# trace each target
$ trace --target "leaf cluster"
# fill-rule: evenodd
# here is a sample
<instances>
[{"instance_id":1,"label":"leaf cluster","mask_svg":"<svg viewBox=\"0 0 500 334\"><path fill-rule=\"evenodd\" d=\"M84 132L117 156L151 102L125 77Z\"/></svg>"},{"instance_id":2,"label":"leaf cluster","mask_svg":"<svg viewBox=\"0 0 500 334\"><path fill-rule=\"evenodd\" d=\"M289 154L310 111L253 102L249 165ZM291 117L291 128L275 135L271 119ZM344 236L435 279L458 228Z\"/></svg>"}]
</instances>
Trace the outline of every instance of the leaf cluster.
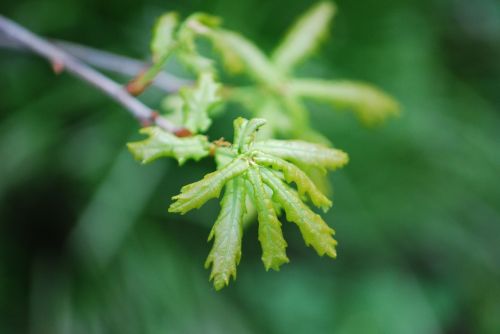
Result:
<instances>
[{"instance_id":1,"label":"leaf cluster","mask_svg":"<svg viewBox=\"0 0 500 334\"><path fill-rule=\"evenodd\" d=\"M178 93L168 96L163 103L170 117L191 131L192 137L179 138L156 127L145 128L141 132L149 137L141 141L129 144L129 149L137 160L145 164L161 157L176 158L181 165L189 159L196 160L213 155L217 163L217 170L204 176L201 180L184 186L169 208L170 212L184 214L205 204L208 200L221 197L221 209L208 238L214 242L205 264L212 269L210 276L217 290L229 284L230 278L236 276L236 268L241 258L241 245L244 221L256 213L258 222L258 236L262 251L262 260L266 269L278 270L282 264L289 262L286 252L287 244L283 236L279 217L283 213L287 220L297 225L307 245L313 247L319 255L336 256L334 232L306 203L326 211L333 204L323 193L328 184L325 173L347 164L347 154L331 147L329 141L311 128L305 100L310 99L352 109L364 123L374 124L398 112L398 105L391 97L369 84L347 80L330 80L294 77L294 70L315 51L328 34L330 23L337 9L330 1L321 1L308 10L292 27L269 57L255 45L239 33L221 27L219 18L198 12L181 21L176 13L168 13L159 18L154 28L151 46L153 65L128 86L131 91L144 89L173 56L197 75L197 85L183 87ZM221 141L210 142L203 134L211 125L213 113L222 105L229 102L240 103L248 109L255 118L250 119L238 118L234 121L234 137L232 143ZM252 80L250 85L235 87L217 82L218 73L214 61L198 53L197 38L207 38L221 57L225 70L232 75L243 74ZM277 135L294 140L277 140ZM258 140L255 134L261 129Z\"/></svg>"},{"instance_id":2,"label":"leaf cluster","mask_svg":"<svg viewBox=\"0 0 500 334\"><path fill-rule=\"evenodd\" d=\"M269 138L276 135L328 143L327 139L313 129L310 124L308 110L304 102L308 100L328 103L335 107L352 109L365 124L377 124L389 116L398 114L399 110L397 102L384 92L369 84L350 80L329 80L310 78L300 78L293 75L296 68L315 52L328 35L330 24L336 12L336 6L331 1L320 1L300 17L269 56L259 49L256 45L239 33L222 27L220 18L202 13L192 14L182 21L177 13L171 12L162 15L155 24L151 46L153 66L129 84L129 91L136 93L141 92L163 68L172 56L197 75L197 87L184 87L180 93L168 97L164 105L171 117L178 120L193 133L205 132L211 124L210 116L213 111L224 102L235 102L244 106L256 117L268 119L269 124L266 130ZM211 42L215 50L221 57L224 68L229 74L244 74L252 80L252 84L245 86L227 86L217 82L217 71L214 61L202 55L197 48L197 41L201 37Z\"/></svg>"},{"instance_id":3,"label":"leaf cluster","mask_svg":"<svg viewBox=\"0 0 500 334\"><path fill-rule=\"evenodd\" d=\"M328 141L310 127L308 111L304 102L310 100L329 103L334 106L353 110L365 124L377 124L388 116L398 114L399 108L397 102L388 95L370 84L349 80L322 80L311 78L297 78L293 71L313 53L328 36L330 23L336 12L336 7L329 1L320 1L298 19L269 57L249 40L240 34L217 26L207 27L201 34L212 41L216 50L221 54L225 68L231 73L244 73L253 80L253 84L243 87L231 87L226 90L226 96L228 100L243 104L256 117L276 119L288 118L289 122L270 122L270 135L277 134L283 136L326 142Z\"/></svg>"},{"instance_id":4,"label":"leaf cluster","mask_svg":"<svg viewBox=\"0 0 500 334\"><path fill-rule=\"evenodd\" d=\"M232 146L216 148L215 154L219 164L217 171L208 174L201 180L182 187L168 211L182 214L200 207L212 198L218 198L223 190L220 213L210 233L209 240L213 239L214 243L206 262L207 267L212 266L211 280L213 278L215 288L219 289L228 284L231 276L236 277L236 267L241 257L241 242L243 234L243 220L247 207L247 197L256 209L259 223L258 233L262 251L262 260L266 269L278 270L281 265L289 261L285 251L287 244L283 236L279 219L281 211L285 212L287 220L296 224L299 228L307 245L311 246L321 255L336 256L335 248L336 242L333 238L334 231L314 212L304 202L308 201L325 211L331 207L332 203L317 187L300 166L310 166L323 170L341 168L347 161L347 155L342 151L324 146L296 140L255 140L256 131L265 124L265 120L237 118L234 122L235 133ZM176 157L182 164L187 158L198 159L208 154L209 150L203 136L188 138L175 138L157 128L149 128L143 131L151 137L143 142L130 144L129 147L136 157L144 162L148 162L160 157L167 156ZM172 149L174 145L180 149Z\"/></svg>"}]
</instances>

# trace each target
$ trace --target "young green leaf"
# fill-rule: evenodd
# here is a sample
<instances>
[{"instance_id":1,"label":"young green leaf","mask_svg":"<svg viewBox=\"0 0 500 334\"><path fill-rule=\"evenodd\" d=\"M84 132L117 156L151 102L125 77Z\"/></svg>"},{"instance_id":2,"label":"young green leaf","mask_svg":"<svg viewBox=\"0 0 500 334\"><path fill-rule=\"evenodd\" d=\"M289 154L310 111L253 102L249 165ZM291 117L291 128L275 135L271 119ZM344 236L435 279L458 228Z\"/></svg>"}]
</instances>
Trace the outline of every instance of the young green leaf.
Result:
<instances>
[{"instance_id":1,"label":"young green leaf","mask_svg":"<svg viewBox=\"0 0 500 334\"><path fill-rule=\"evenodd\" d=\"M188 159L198 160L208 155L210 145L206 137L201 135L180 138L157 127L148 127L140 130L140 133L150 137L138 142L128 143L127 146L135 158L143 163L148 163L161 157L172 157L178 160L180 166Z\"/></svg>"},{"instance_id":2,"label":"young green leaf","mask_svg":"<svg viewBox=\"0 0 500 334\"><path fill-rule=\"evenodd\" d=\"M150 45L153 61L156 63L169 54L175 47L175 31L179 23L179 17L177 13L173 12L169 12L159 17L153 29L153 37Z\"/></svg>"},{"instance_id":3,"label":"young green leaf","mask_svg":"<svg viewBox=\"0 0 500 334\"><path fill-rule=\"evenodd\" d=\"M213 29L219 27L221 20L217 17L206 13L198 12L188 16L184 21L180 27L177 35L178 40L186 46L191 49L195 50L195 39L197 36L204 35L208 33Z\"/></svg>"},{"instance_id":4,"label":"young green leaf","mask_svg":"<svg viewBox=\"0 0 500 334\"><path fill-rule=\"evenodd\" d=\"M204 13L194 13L185 19L178 30L177 37L179 47L176 54L181 62L196 73L209 72L214 72L212 60L201 55L197 50L195 41L198 36L203 35L220 24L220 18Z\"/></svg>"},{"instance_id":5,"label":"young green leaf","mask_svg":"<svg viewBox=\"0 0 500 334\"><path fill-rule=\"evenodd\" d=\"M313 52L327 33L329 24L335 12L335 6L330 1L323 1L315 5L296 21L282 42L273 53L272 60L281 71L287 72Z\"/></svg>"},{"instance_id":6,"label":"young green leaf","mask_svg":"<svg viewBox=\"0 0 500 334\"><path fill-rule=\"evenodd\" d=\"M197 74L204 73L208 72L213 73L215 72L214 68L214 64L213 60L203 56L196 51L187 50L183 48L179 48L176 52L175 55L178 61L183 65L189 70Z\"/></svg>"},{"instance_id":7,"label":"young green leaf","mask_svg":"<svg viewBox=\"0 0 500 334\"><path fill-rule=\"evenodd\" d=\"M181 165L188 159L199 159L210 154L215 156L217 170L206 175L203 179L183 187L170 206L169 211L183 214L202 205L208 200L219 196L224 187L225 191L221 203L221 210L208 238L214 242L205 264L207 268L211 266L211 278L217 291L230 283L231 277L236 278L236 269L241 257L242 228L247 208L256 212L259 224L258 233L262 249L262 258L265 268L277 270L283 264L289 262L286 252L287 244L283 236L278 216L284 211L288 220L297 224L307 245L313 247L319 255L336 256L334 231L303 202L308 199L316 206L326 211L333 204L321 191L327 185L326 170L340 168L348 162L348 155L340 150L299 140L258 140L276 135L329 143L328 139L311 129L308 111L303 100L309 98L353 108L364 121L372 123L398 112L398 104L384 93L368 85L347 81L334 81L292 78L290 73L295 66L314 51L328 31L328 25L335 12L334 4L323 0L302 16L291 29L280 46L276 48L271 60L249 40L237 33L219 28L219 18L197 12L179 24L177 14L167 13L157 23L151 47L155 63L126 87L130 93L139 93L147 87L172 55L198 75L197 87L185 87L176 95L164 101L171 117L194 133L206 131L210 125L214 110L221 100L235 101L248 107L258 118L248 120L241 118L234 121L234 138L232 144L222 139L209 143L206 137L198 135L187 138L178 138L157 128L149 128L141 131L150 136L146 140L128 145L135 158L145 163L164 156L176 158ZM208 38L223 58L224 65L232 72L244 71L257 83L253 86L225 88L219 97L219 84L213 80L216 72L213 60L205 57L197 50L196 40L200 35ZM268 133L256 132L266 123L265 119L272 121Z\"/></svg>"},{"instance_id":8,"label":"young green leaf","mask_svg":"<svg viewBox=\"0 0 500 334\"><path fill-rule=\"evenodd\" d=\"M260 118L267 119L266 127L263 127L259 132L260 138L265 139L271 138L277 135L287 136L291 133L293 133L295 122L289 115L288 112L281 102L281 99L271 96L266 96L254 94L255 106L251 106L251 110L254 110L255 114Z\"/></svg>"},{"instance_id":9,"label":"young green leaf","mask_svg":"<svg viewBox=\"0 0 500 334\"><path fill-rule=\"evenodd\" d=\"M217 219L210 233L208 240L214 239L214 243L212 248L205 263L206 268L212 267L210 278L213 282L216 290L220 290L229 283L231 276L236 280L236 267L239 263L241 256L241 243L243 231L243 217L245 213L246 194L243 177L237 176L226 183L224 195L221 204L221 210Z\"/></svg>"},{"instance_id":10,"label":"young green leaf","mask_svg":"<svg viewBox=\"0 0 500 334\"><path fill-rule=\"evenodd\" d=\"M218 93L221 84L216 83L213 77L213 74L209 72L205 72L200 75L199 81L197 87L191 88L186 87L181 90L180 94L183 100L183 117L185 127L194 133L206 131L212 123L208 113L215 108L220 103L221 99Z\"/></svg>"},{"instance_id":11,"label":"young green leaf","mask_svg":"<svg viewBox=\"0 0 500 334\"><path fill-rule=\"evenodd\" d=\"M327 175L327 170L322 167L300 164L295 163L295 165L303 171L316 186L321 192L327 196L331 196L333 192L332 186L330 181Z\"/></svg>"},{"instance_id":12,"label":"young green leaf","mask_svg":"<svg viewBox=\"0 0 500 334\"><path fill-rule=\"evenodd\" d=\"M349 81L332 81L312 79L298 79L292 81L289 88L292 94L321 101L329 102L337 106L344 107L353 108L361 120L369 124L380 122L390 115L397 115L399 111L398 103L388 95L380 90L368 84Z\"/></svg>"},{"instance_id":13,"label":"young green leaf","mask_svg":"<svg viewBox=\"0 0 500 334\"><path fill-rule=\"evenodd\" d=\"M210 38L214 49L221 56L223 65L225 70L226 70L231 74L239 74L243 72L245 68L245 64L241 58L238 52L227 43L225 41L222 34L214 33L213 31L206 35Z\"/></svg>"},{"instance_id":14,"label":"young green leaf","mask_svg":"<svg viewBox=\"0 0 500 334\"><path fill-rule=\"evenodd\" d=\"M307 194L314 205L321 208L326 211L331 207L332 203L326 196L321 193L309 177L295 165L280 158L259 152L257 152L253 159L254 161L263 166L269 167L275 170L278 170L282 172L285 179L288 183L294 182L297 186L298 191L300 195Z\"/></svg>"},{"instance_id":15,"label":"young green leaf","mask_svg":"<svg viewBox=\"0 0 500 334\"><path fill-rule=\"evenodd\" d=\"M257 130L265 124L266 120L258 118L254 118L250 120L247 120L239 116L233 123L234 129L234 149L240 153L248 152L249 147L254 141Z\"/></svg>"},{"instance_id":16,"label":"young green leaf","mask_svg":"<svg viewBox=\"0 0 500 334\"><path fill-rule=\"evenodd\" d=\"M180 160L198 156L187 149L179 151L169 146L172 140L183 141L183 144L201 139L205 155L214 148L217 170L207 175L201 180L183 187L170 206L169 211L183 214L202 205L211 198L218 197L225 186L225 192L221 204L221 211L209 236L209 240L215 238L213 247L205 263L206 268L213 266L210 277L214 282L214 286L218 290L229 284L231 277L236 278L236 271L241 255L242 228L247 207L256 211L259 224L258 233L262 249L262 260L266 269L278 270L282 264L289 262L286 252L287 244L283 236L278 216L284 211L288 220L297 224L307 245L311 245L320 255L326 254L334 258L336 241L332 237L334 231L303 202L307 194L313 204L326 210L331 206L330 200L324 196L305 171L324 171L340 167L347 162L347 155L341 151L320 145L297 141L273 140L256 141L256 131L266 123L263 119L249 119L239 118L234 121L234 135L233 146L224 141L208 144L203 136L181 139L155 128L144 130L152 137L142 142L130 144L131 150L139 158L147 162L161 156L175 156ZM297 191L284 183L296 183Z\"/></svg>"},{"instance_id":17,"label":"young green leaf","mask_svg":"<svg viewBox=\"0 0 500 334\"><path fill-rule=\"evenodd\" d=\"M162 116L167 119L171 122L175 124L183 124L183 107L184 103L182 97L178 94L168 94L161 102L161 109L163 112Z\"/></svg>"},{"instance_id":18,"label":"young green leaf","mask_svg":"<svg viewBox=\"0 0 500 334\"><path fill-rule=\"evenodd\" d=\"M262 260L267 271L271 268L275 270L279 270L280 265L290 262L286 255L286 251L287 244L283 237L280 223L276 215L275 209L263 183L261 174L258 166L252 165L247 172L247 176L253 188L253 201L257 210L259 225L258 233L263 253Z\"/></svg>"},{"instance_id":19,"label":"young green leaf","mask_svg":"<svg viewBox=\"0 0 500 334\"><path fill-rule=\"evenodd\" d=\"M337 243L333 238L334 232L323 220L320 216L311 211L309 207L303 203L296 191L288 186L275 174L269 170L262 169L261 175L263 180L273 191L273 197L278 201L285 211L287 220L297 224L305 241L306 245L311 245L317 252L321 256L325 254L333 258L337 257L335 247Z\"/></svg>"},{"instance_id":20,"label":"young green leaf","mask_svg":"<svg viewBox=\"0 0 500 334\"><path fill-rule=\"evenodd\" d=\"M179 44L176 39L176 29L179 24L179 19L177 13L173 12L169 12L160 17L153 28L153 36L150 47L152 53L153 63L150 67L129 82L126 87L128 92L133 95L139 95L149 86L156 76L163 68L172 54L177 49Z\"/></svg>"},{"instance_id":21,"label":"young green leaf","mask_svg":"<svg viewBox=\"0 0 500 334\"><path fill-rule=\"evenodd\" d=\"M265 85L274 86L280 85L283 79L274 66L263 52L254 44L251 41L239 34L231 31L220 29L216 29L205 36L217 42L219 47L216 50L230 49L234 51L232 57L238 56L241 62L245 64L246 70L249 75L259 82Z\"/></svg>"},{"instance_id":22,"label":"young green leaf","mask_svg":"<svg viewBox=\"0 0 500 334\"><path fill-rule=\"evenodd\" d=\"M216 171L206 175L203 179L185 186L181 189L181 193L172 198L176 201L170 205L169 212L175 212L183 214L193 209L201 207L204 203L210 199L218 197L225 183L246 171L249 166L248 161L242 158L236 158L228 164Z\"/></svg>"},{"instance_id":23,"label":"young green leaf","mask_svg":"<svg viewBox=\"0 0 500 334\"><path fill-rule=\"evenodd\" d=\"M259 151L282 158L296 164L309 165L333 170L341 167L348 162L348 157L346 153L340 150L326 147L326 146L295 140L277 140L271 139L253 143L253 149Z\"/></svg>"},{"instance_id":24,"label":"young green leaf","mask_svg":"<svg viewBox=\"0 0 500 334\"><path fill-rule=\"evenodd\" d=\"M163 69L172 55L176 55L179 61L189 69L198 74L208 72L214 73L213 61L201 55L197 50L195 41L196 37L214 27L218 25L219 19L208 14L198 13L191 15L180 24L177 13L170 12L162 16L155 25L151 47L153 58L153 65L141 73L128 84L126 88L128 92L134 95L138 95L143 92Z\"/></svg>"},{"instance_id":25,"label":"young green leaf","mask_svg":"<svg viewBox=\"0 0 500 334\"><path fill-rule=\"evenodd\" d=\"M282 103L288 112L288 114L294 126L293 129L294 136L298 136L306 131L310 130L309 119L309 114L306 108L300 99L294 96L286 95L281 98Z\"/></svg>"}]
</instances>

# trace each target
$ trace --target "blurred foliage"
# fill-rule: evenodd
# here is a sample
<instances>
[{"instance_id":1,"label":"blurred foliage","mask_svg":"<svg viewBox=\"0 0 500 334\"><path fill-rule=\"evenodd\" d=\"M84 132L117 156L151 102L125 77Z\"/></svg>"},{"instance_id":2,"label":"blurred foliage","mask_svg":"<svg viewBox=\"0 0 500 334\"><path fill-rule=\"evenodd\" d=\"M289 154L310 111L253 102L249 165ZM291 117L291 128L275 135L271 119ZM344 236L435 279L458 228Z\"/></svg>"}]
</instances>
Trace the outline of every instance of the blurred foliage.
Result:
<instances>
[{"instance_id":1,"label":"blurred foliage","mask_svg":"<svg viewBox=\"0 0 500 334\"><path fill-rule=\"evenodd\" d=\"M0 333L480 333L497 333L500 329L500 190L497 182L500 171L500 6L497 0L337 1L338 13L325 48L298 72L324 78L351 78L372 82L396 96L402 107L402 116L380 127L362 128L350 113L332 113L324 106L310 103L313 126L350 154L350 165L333 176L336 193L334 207L324 218L337 230L338 258L334 261L317 257L311 249L304 247L294 226L283 224L293 264L276 273L265 273L260 264L256 225L250 226L244 238L238 282L220 293L214 293L202 264L210 246L205 240L219 207L210 201L204 210L180 217L167 214L166 205L186 181L195 181L214 167L208 160L197 164L188 162L181 168L165 160L146 167L137 166L126 151L125 142L138 139L136 121L100 93L64 73L56 78L45 61L31 55L0 50L0 319ZM0 12L41 34L69 40L140 58L147 56L151 24L166 10L176 10L186 15L199 10L223 17L225 26L238 30L270 51L293 19L309 7L309 1L226 0L169 2L159 1L5 0L0 5ZM215 121L208 134L230 137L232 116ZM160 93L152 91L143 98L153 106Z\"/></svg>"}]
</instances>

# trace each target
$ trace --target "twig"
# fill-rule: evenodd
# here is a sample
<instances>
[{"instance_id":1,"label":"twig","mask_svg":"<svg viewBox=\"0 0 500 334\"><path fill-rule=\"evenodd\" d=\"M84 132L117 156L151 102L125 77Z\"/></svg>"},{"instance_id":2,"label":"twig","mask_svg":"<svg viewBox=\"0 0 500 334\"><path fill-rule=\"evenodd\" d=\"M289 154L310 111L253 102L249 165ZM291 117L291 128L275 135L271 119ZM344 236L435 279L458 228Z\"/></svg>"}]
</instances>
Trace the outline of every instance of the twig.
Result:
<instances>
[{"instance_id":1,"label":"twig","mask_svg":"<svg viewBox=\"0 0 500 334\"><path fill-rule=\"evenodd\" d=\"M160 116L151 109L129 94L118 84L99 72L81 62L60 48L38 36L16 23L0 15L0 31L13 41L20 43L34 52L44 57L50 61L56 73L65 70L101 90L122 105L138 119L142 124L154 123L161 127L167 131L178 134L186 134L186 130L174 124Z\"/></svg>"},{"instance_id":2,"label":"twig","mask_svg":"<svg viewBox=\"0 0 500 334\"><path fill-rule=\"evenodd\" d=\"M108 70L117 73L123 74L127 76L134 77L150 65L147 63L131 58L92 48L69 42L61 41L51 41L55 44L74 56L91 65L104 70ZM191 80L179 78L162 70L154 80L153 85L169 93L176 92L182 87L188 85L192 85L193 81Z\"/></svg>"},{"instance_id":3,"label":"twig","mask_svg":"<svg viewBox=\"0 0 500 334\"><path fill-rule=\"evenodd\" d=\"M130 77L134 77L150 65L148 63L132 58L101 50L71 42L51 39L50 42L54 44L61 49L66 52L86 63L102 70L108 71L124 75ZM179 78L162 70L155 79L152 85L168 93L177 92L181 87L194 84L192 80ZM21 50L26 50L26 47L14 40L8 38L4 34L0 33L0 47L5 48Z\"/></svg>"}]
</instances>

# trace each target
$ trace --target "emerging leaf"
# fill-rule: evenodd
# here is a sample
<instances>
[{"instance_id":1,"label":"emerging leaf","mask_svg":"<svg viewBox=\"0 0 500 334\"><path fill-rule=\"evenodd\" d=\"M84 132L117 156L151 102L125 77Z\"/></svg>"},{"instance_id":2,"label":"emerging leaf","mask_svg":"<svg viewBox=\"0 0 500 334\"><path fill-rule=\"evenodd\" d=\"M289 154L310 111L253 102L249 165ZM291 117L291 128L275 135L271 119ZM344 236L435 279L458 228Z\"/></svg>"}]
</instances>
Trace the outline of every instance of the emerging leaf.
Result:
<instances>
[{"instance_id":1,"label":"emerging leaf","mask_svg":"<svg viewBox=\"0 0 500 334\"><path fill-rule=\"evenodd\" d=\"M170 57L175 54L180 62L188 68L198 74L207 72L214 73L213 62L212 60L201 55L197 50L195 40L197 36L218 25L219 19L207 14L197 13L190 16L180 24L176 13L170 12L162 16L155 26L151 45L151 49L153 56L153 65L141 73L127 84L126 88L128 92L134 95L139 95L148 87L155 78L163 69Z\"/></svg>"},{"instance_id":2,"label":"emerging leaf","mask_svg":"<svg viewBox=\"0 0 500 334\"><path fill-rule=\"evenodd\" d=\"M234 127L234 149L240 153L243 153L248 151L250 144L254 143L256 131L267 122L265 119L254 118L250 120L247 120L239 116L233 123Z\"/></svg>"},{"instance_id":3,"label":"emerging leaf","mask_svg":"<svg viewBox=\"0 0 500 334\"><path fill-rule=\"evenodd\" d=\"M272 57L273 62L282 72L287 72L291 69L298 63L303 60L315 50L327 32L329 24L335 12L335 6L330 1L324 1L318 3L310 9L301 17L294 24L282 42L275 51Z\"/></svg>"},{"instance_id":4,"label":"emerging leaf","mask_svg":"<svg viewBox=\"0 0 500 334\"><path fill-rule=\"evenodd\" d=\"M256 133L267 121L258 118L250 119L239 118L234 121L234 133L233 146L222 140L209 144L204 136L178 138L157 128L149 128L142 131L151 137L141 142L129 144L130 149L139 160L150 161L161 156L175 156L181 163L188 158L198 158L206 155L215 148L216 171L208 174L201 180L183 187L170 206L169 211L183 214L202 205L210 199L220 196L221 190L225 188L224 196L221 202L221 211L210 233L209 240L216 239L205 263L206 268L212 266L210 278L218 290L229 284L231 277L236 278L236 269L241 257L241 245L243 225L247 208L256 211L259 225L258 230L259 241L262 248L262 260L266 269L278 270L282 264L289 262L286 252L287 243L284 238L278 216L284 211L288 220L297 224L307 245L311 245L320 255L326 254L332 257L336 257L335 248L336 242L333 238L334 231L303 202L307 195L313 204L326 210L333 204L316 186L306 172L314 171L321 173L327 169L339 168L347 162L347 156L344 152L324 146L295 140L256 140ZM296 184L297 191L284 182Z\"/></svg>"},{"instance_id":5,"label":"emerging leaf","mask_svg":"<svg viewBox=\"0 0 500 334\"><path fill-rule=\"evenodd\" d=\"M198 160L208 155L210 145L206 137L201 135L180 138L157 127L148 127L140 130L140 134L145 134L150 137L142 141L130 143L127 146L135 158L143 163L148 163L161 157L172 157L178 160L180 166L188 159Z\"/></svg>"},{"instance_id":6,"label":"emerging leaf","mask_svg":"<svg viewBox=\"0 0 500 334\"><path fill-rule=\"evenodd\" d=\"M303 195L307 193L314 205L321 208L326 211L332 206L332 202L321 193L312 181L299 167L280 158L259 152L258 152L253 159L259 164L282 172L285 179L288 183L294 182L297 186L299 194Z\"/></svg>"},{"instance_id":7,"label":"emerging leaf","mask_svg":"<svg viewBox=\"0 0 500 334\"><path fill-rule=\"evenodd\" d=\"M309 116L308 112L303 103L299 99L291 95L287 95L282 98L282 104L286 107L287 113L291 119L294 126L293 128L293 132L295 136L299 136L310 129L309 120Z\"/></svg>"},{"instance_id":8,"label":"emerging leaf","mask_svg":"<svg viewBox=\"0 0 500 334\"><path fill-rule=\"evenodd\" d=\"M212 123L208 113L217 106L221 100L218 92L220 85L214 81L213 75L209 72L206 72L201 74L197 87L191 88L183 88L180 93L183 100L183 115L185 127L194 133L206 131Z\"/></svg>"},{"instance_id":9,"label":"emerging leaf","mask_svg":"<svg viewBox=\"0 0 500 334\"><path fill-rule=\"evenodd\" d=\"M212 60L201 55L197 50L195 41L198 36L203 35L212 29L218 26L220 22L220 18L204 13L196 13L189 16L181 25L177 34L177 38L179 42L179 47L176 54L178 58L183 64L196 73L210 72L214 72L213 64Z\"/></svg>"},{"instance_id":10,"label":"emerging leaf","mask_svg":"<svg viewBox=\"0 0 500 334\"><path fill-rule=\"evenodd\" d=\"M245 64L241 58L238 52L227 43L225 41L222 35L212 32L206 36L209 36L214 48L214 50L220 54L224 68L231 74L238 74L243 72L245 68Z\"/></svg>"},{"instance_id":11,"label":"emerging leaf","mask_svg":"<svg viewBox=\"0 0 500 334\"><path fill-rule=\"evenodd\" d=\"M183 107L184 103L182 97L178 94L168 94L161 102L161 109L165 112L161 115L167 119L171 122L175 124L183 124Z\"/></svg>"},{"instance_id":12,"label":"emerging leaf","mask_svg":"<svg viewBox=\"0 0 500 334\"><path fill-rule=\"evenodd\" d=\"M253 201L256 208L259 222L259 226L258 233L263 253L262 260L267 270L271 269L278 270L281 265L289 262L285 252L287 244L282 235L281 224L278 219L271 199L264 186L259 167L254 165L249 168L247 174L253 190Z\"/></svg>"},{"instance_id":13,"label":"emerging leaf","mask_svg":"<svg viewBox=\"0 0 500 334\"><path fill-rule=\"evenodd\" d=\"M260 137L264 139L271 138L278 134L283 136L287 136L291 133L293 133L295 122L288 114L280 99L270 96L266 96L248 93L249 96L254 95L253 100L259 104L252 106L250 105L251 109L256 110L256 114L260 117L266 119L267 123L266 127L263 127L259 133Z\"/></svg>"},{"instance_id":14,"label":"emerging leaf","mask_svg":"<svg viewBox=\"0 0 500 334\"><path fill-rule=\"evenodd\" d=\"M305 173L321 192L327 196L331 196L333 192L332 186L330 181L327 175L327 169L315 166L300 164L296 164L297 168L298 167Z\"/></svg>"},{"instance_id":15,"label":"emerging leaf","mask_svg":"<svg viewBox=\"0 0 500 334\"><path fill-rule=\"evenodd\" d=\"M241 256L241 243L243 231L242 227L243 223L243 219L246 209L245 207L246 199L244 180L241 176L237 176L226 183L224 196L221 202L221 210L217 219L210 233L208 240L214 239L214 243L212 248L205 263L206 268L212 266L210 278L213 282L216 290L220 290L229 283L231 276L236 280L236 267L239 263Z\"/></svg>"},{"instance_id":16,"label":"emerging leaf","mask_svg":"<svg viewBox=\"0 0 500 334\"><path fill-rule=\"evenodd\" d=\"M153 62L157 63L163 58L169 54L175 47L175 30L179 23L179 18L177 13L173 12L169 12L159 17L153 29L153 37L151 41L151 51L153 59Z\"/></svg>"},{"instance_id":17,"label":"emerging leaf","mask_svg":"<svg viewBox=\"0 0 500 334\"><path fill-rule=\"evenodd\" d=\"M195 40L196 36L201 35L207 34L210 30L219 26L221 22L220 18L209 14L199 12L189 15L184 21L179 29L178 36L179 41L184 44L189 48L194 49L195 47Z\"/></svg>"},{"instance_id":18,"label":"emerging leaf","mask_svg":"<svg viewBox=\"0 0 500 334\"><path fill-rule=\"evenodd\" d=\"M292 81L290 87L292 94L303 97L315 99L321 101L329 102L337 106L353 108L357 113L359 118L366 123L371 124L379 122L391 115L397 115L399 111L398 103L388 95L376 88L368 84L349 81L333 81L310 79L299 79Z\"/></svg>"},{"instance_id":19,"label":"emerging leaf","mask_svg":"<svg viewBox=\"0 0 500 334\"><path fill-rule=\"evenodd\" d=\"M229 49L233 50L232 57L238 56L242 63L244 63L248 74L256 80L266 85L273 86L279 85L284 80L263 52L255 45L251 41L239 34L231 31L221 29L217 29L206 36L218 43L218 48L215 50L222 50Z\"/></svg>"},{"instance_id":20,"label":"emerging leaf","mask_svg":"<svg viewBox=\"0 0 500 334\"><path fill-rule=\"evenodd\" d=\"M326 147L326 146L295 140L271 140L260 141L253 144L253 149L288 160L296 164L307 165L330 169L334 170L343 166L348 162L348 157L346 153L340 150Z\"/></svg>"},{"instance_id":21,"label":"emerging leaf","mask_svg":"<svg viewBox=\"0 0 500 334\"><path fill-rule=\"evenodd\" d=\"M210 154L215 156L217 170L206 175L203 179L183 187L170 206L168 211L182 214L199 207L225 190L221 203L221 210L209 236L214 242L205 264L207 268L211 266L211 278L217 291L230 283L231 277L236 278L236 268L240 260L243 225L247 209L256 211L259 225L258 234L262 250L262 260L266 269L278 270L282 264L289 262L286 252L287 244L283 236L278 216L284 211L287 219L298 226L306 244L312 246L319 255L336 256L334 231L303 202L307 200L326 211L333 204L322 192L327 185L326 169L334 170L348 163L348 155L340 150L299 140L260 139L279 135L329 144L329 140L310 128L309 113L303 100L308 98L353 108L362 120L373 123L398 112L398 105L391 97L369 85L347 81L333 81L309 79L296 79L290 76L293 68L313 52L327 33L329 23L335 13L335 6L327 1L321 1L304 14L291 29L270 59L253 43L238 33L220 28L218 18L202 13L193 14L179 24L177 14L169 13L161 17L156 26L151 46L154 64L126 87L131 94L139 94L150 84L172 56L197 74L198 80L197 87L184 87L178 94L165 100L165 107L171 111L169 117L181 122L193 133L204 132L209 128L214 111L222 99L243 104L257 117L249 120L239 118L234 121L234 136L232 144L222 138L211 143L202 135L185 138L178 138L155 127L142 130L150 138L128 145L135 158L145 163L164 156L176 158L181 165L188 159L199 159ZM224 65L232 72L244 72L255 81L256 85L241 87L221 87L215 80L216 69L212 60L203 56L197 49L196 41L199 36L207 37L222 56ZM271 123L267 133L256 133L266 123L265 118Z\"/></svg>"},{"instance_id":22,"label":"emerging leaf","mask_svg":"<svg viewBox=\"0 0 500 334\"><path fill-rule=\"evenodd\" d=\"M203 179L194 183L185 186L181 189L181 193L173 197L175 201L169 208L169 212L175 212L183 214L193 209L201 207L208 199L219 197L221 191L225 183L246 171L249 168L248 161L242 158L236 158L228 164L216 171L206 175Z\"/></svg>"},{"instance_id":23,"label":"emerging leaf","mask_svg":"<svg viewBox=\"0 0 500 334\"><path fill-rule=\"evenodd\" d=\"M213 73L215 71L213 67L215 63L210 59L201 55L195 51L191 51L184 49L180 48L175 53L176 57L179 61L182 64L189 70L197 74L202 73L209 72Z\"/></svg>"},{"instance_id":24,"label":"emerging leaf","mask_svg":"<svg viewBox=\"0 0 500 334\"><path fill-rule=\"evenodd\" d=\"M261 175L264 181L273 191L273 196L282 206L286 213L287 220L297 224L307 245L311 245L317 252L321 256L326 254L334 259L336 256L335 247L337 243L333 238L334 232L323 220L320 216L311 211L309 207L302 202L296 191L288 186L275 174L269 170L263 169Z\"/></svg>"}]
</instances>

